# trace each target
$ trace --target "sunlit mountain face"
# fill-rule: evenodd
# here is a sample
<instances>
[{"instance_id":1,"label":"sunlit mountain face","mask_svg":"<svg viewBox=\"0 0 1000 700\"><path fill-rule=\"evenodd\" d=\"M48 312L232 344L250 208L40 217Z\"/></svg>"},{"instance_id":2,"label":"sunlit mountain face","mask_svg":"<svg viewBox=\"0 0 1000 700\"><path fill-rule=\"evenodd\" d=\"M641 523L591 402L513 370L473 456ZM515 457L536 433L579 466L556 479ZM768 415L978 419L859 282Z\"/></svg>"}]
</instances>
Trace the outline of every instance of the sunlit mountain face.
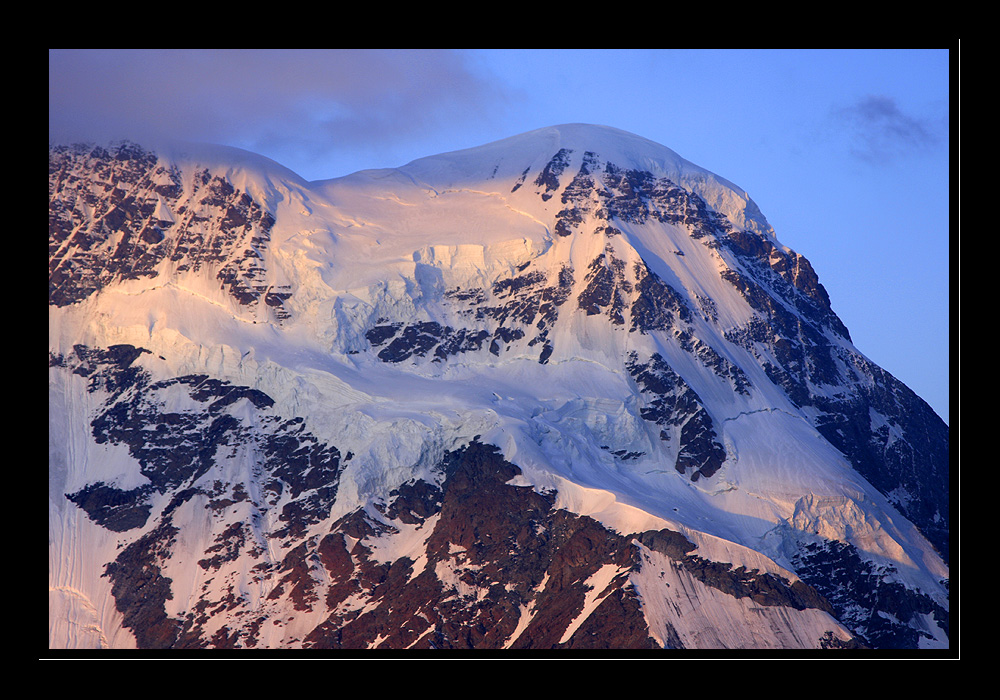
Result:
<instances>
[{"instance_id":1,"label":"sunlit mountain face","mask_svg":"<svg viewBox=\"0 0 1000 700\"><path fill-rule=\"evenodd\" d=\"M949 645L949 429L924 401L857 349L810 262L784 245L745 191L655 143L613 128L564 124L463 151L312 183L271 161L237 149L194 146L157 148L131 143L50 146L49 436L49 644L56 649L646 650L685 649L947 649Z\"/></svg>"}]
</instances>

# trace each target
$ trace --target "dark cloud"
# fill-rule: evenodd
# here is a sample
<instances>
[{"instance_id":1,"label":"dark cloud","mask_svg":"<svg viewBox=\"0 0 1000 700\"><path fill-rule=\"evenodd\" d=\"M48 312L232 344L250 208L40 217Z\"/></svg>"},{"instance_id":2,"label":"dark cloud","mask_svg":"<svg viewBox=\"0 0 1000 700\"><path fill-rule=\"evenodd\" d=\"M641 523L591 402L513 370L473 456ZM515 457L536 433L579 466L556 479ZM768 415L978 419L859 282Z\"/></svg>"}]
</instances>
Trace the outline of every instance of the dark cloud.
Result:
<instances>
[{"instance_id":1,"label":"dark cloud","mask_svg":"<svg viewBox=\"0 0 1000 700\"><path fill-rule=\"evenodd\" d=\"M884 162L931 148L940 142L937 126L932 120L914 117L903 112L892 97L870 95L858 100L855 104L837 111L836 116L846 128L852 143L851 150L854 155L869 162Z\"/></svg>"},{"instance_id":2,"label":"dark cloud","mask_svg":"<svg viewBox=\"0 0 1000 700\"><path fill-rule=\"evenodd\" d=\"M51 50L49 56L49 127L51 140L135 138L166 138L222 142L264 152L278 150L296 150L323 158L349 142L354 151L412 138L450 123L483 119L504 99L489 81L474 71L465 53L448 50L247 50Z\"/></svg>"}]
</instances>

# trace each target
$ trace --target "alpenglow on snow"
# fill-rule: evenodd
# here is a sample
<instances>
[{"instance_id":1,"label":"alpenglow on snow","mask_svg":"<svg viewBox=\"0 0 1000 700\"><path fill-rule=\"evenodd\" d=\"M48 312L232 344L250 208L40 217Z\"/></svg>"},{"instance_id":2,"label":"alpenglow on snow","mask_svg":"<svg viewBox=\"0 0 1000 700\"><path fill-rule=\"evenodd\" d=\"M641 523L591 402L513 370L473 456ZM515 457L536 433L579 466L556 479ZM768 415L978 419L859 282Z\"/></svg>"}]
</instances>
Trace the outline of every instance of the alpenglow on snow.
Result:
<instances>
[{"instance_id":1,"label":"alpenglow on snow","mask_svg":"<svg viewBox=\"0 0 1000 700\"><path fill-rule=\"evenodd\" d=\"M949 429L924 401L857 350L808 260L782 244L746 192L653 142L609 127L565 124L387 169L310 183L268 159L233 148L131 144L49 145L49 644L52 649L348 649L639 650L675 656L682 649L944 649L949 647Z\"/></svg>"}]
</instances>

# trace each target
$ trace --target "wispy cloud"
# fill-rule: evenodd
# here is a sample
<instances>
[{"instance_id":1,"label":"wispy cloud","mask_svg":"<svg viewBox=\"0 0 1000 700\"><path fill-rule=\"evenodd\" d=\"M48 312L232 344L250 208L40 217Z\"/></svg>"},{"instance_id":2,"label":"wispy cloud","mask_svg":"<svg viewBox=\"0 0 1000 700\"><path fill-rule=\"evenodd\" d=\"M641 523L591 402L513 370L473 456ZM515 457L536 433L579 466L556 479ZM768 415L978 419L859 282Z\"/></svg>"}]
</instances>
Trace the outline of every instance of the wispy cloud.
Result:
<instances>
[{"instance_id":1,"label":"wispy cloud","mask_svg":"<svg viewBox=\"0 0 1000 700\"><path fill-rule=\"evenodd\" d=\"M446 124L485 118L504 98L495 87L473 70L464 53L447 50L51 50L49 56L49 116L50 140L161 137L190 140L219 141L252 149L295 148L322 157L348 142L356 150L417 136Z\"/></svg>"},{"instance_id":2,"label":"wispy cloud","mask_svg":"<svg viewBox=\"0 0 1000 700\"><path fill-rule=\"evenodd\" d=\"M851 153L857 157L872 163L883 163L939 145L941 138L937 123L929 119L916 117L904 112L893 98L881 95L867 95L851 105L835 111L835 117L846 130L851 142Z\"/></svg>"}]
</instances>

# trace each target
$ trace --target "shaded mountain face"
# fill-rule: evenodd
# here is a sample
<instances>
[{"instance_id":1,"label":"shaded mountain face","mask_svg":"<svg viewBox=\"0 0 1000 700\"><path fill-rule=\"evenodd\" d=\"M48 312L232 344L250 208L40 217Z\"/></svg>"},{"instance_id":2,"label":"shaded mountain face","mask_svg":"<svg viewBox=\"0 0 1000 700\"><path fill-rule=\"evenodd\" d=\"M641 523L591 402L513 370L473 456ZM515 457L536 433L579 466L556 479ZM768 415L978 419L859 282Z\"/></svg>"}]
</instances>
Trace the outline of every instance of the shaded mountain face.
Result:
<instances>
[{"instance_id":1,"label":"shaded mountain face","mask_svg":"<svg viewBox=\"0 0 1000 700\"><path fill-rule=\"evenodd\" d=\"M921 399L855 349L809 261L782 245L746 193L656 144L613 129L569 124L388 169L312 184L243 152L155 152L134 144L50 147L50 643L51 647L421 649L942 648L948 647L948 428Z\"/></svg>"}]
</instances>

